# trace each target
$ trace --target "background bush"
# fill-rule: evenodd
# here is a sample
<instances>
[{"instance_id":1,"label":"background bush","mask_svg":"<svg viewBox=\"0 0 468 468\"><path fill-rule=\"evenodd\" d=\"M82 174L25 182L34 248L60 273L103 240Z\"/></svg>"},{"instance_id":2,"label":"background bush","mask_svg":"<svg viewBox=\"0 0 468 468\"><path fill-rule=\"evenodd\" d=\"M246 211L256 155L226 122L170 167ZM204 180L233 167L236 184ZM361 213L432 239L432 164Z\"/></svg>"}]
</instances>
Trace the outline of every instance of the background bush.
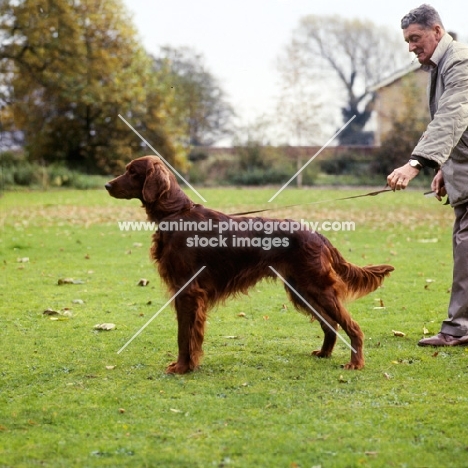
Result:
<instances>
[{"instance_id":1,"label":"background bush","mask_svg":"<svg viewBox=\"0 0 468 468\"><path fill-rule=\"evenodd\" d=\"M105 176L91 175L74 170L68 168L64 165L57 163L48 166L34 162L29 162L24 154L11 152L0 153L0 188L5 189L10 189L16 186L20 187L39 188L45 189L50 188L71 188L84 189L101 188L109 178Z\"/></svg>"}]
</instances>

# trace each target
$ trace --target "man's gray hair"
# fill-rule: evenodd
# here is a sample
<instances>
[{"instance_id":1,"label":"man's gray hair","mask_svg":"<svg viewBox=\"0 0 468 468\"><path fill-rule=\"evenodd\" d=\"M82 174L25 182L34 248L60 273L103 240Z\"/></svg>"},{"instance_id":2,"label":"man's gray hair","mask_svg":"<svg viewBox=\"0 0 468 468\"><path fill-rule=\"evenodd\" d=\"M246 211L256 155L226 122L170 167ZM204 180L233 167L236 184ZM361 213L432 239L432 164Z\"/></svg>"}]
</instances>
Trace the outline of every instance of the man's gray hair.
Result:
<instances>
[{"instance_id":1,"label":"man's gray hair","mask_svg":"<svg viewBox=\"0 0 468 468\"><path fill-rule=\"evenodd\" d=\"M438 24L444 29L443 24L438 12L431 6L427 4L422 4L422 5L412 10L406 15L402 18L401 23L401 28L404 29L408 28L412 24L417 24L425 29L429 29Z\"/></svg>"}]
</instances>

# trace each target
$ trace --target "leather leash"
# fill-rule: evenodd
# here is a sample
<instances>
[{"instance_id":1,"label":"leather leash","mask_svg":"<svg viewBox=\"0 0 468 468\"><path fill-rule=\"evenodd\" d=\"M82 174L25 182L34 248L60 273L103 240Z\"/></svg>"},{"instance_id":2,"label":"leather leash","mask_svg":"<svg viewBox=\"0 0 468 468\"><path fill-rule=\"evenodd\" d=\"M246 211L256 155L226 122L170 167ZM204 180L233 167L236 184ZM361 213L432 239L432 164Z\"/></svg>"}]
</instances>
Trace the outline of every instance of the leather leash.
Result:
<instances>
[{"instance_id":1,"label":"leather leash","mask_svg":"<svg viewBox=\"0 0 468 468\"><path fill-rule=\"evenodd\" d=\"M240 216L259 213L263 213L269 211L284 209L300 206L310 205L322 203L330 203L330 202L346 200L364 197L372 196L376 196L381 193L392 191L387 185L384 189L363 194L359 195L333 199L317 201L315 202L306 203L290 205L264 209L245 212L233 213L228 216Z\"/></svg>"}]
</instances>

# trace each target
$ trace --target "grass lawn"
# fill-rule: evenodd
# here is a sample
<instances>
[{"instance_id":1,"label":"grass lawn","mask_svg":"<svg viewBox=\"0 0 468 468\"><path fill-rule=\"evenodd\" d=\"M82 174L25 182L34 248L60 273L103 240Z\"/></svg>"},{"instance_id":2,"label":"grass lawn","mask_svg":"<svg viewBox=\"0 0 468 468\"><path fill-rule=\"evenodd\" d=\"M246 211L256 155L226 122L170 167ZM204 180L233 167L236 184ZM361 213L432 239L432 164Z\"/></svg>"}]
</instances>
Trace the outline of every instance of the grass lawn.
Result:
<instances>
[{"instance_id":1,"label":"grass lawn","mask_svg":"<svg viewBox=\"0 0 468 468\"><path fill-rule=\"evenodd\" d=\"M468 428L463 418L468 405L468 348L437 349L417 348L417 341L426 334L436 334L445 316L451 282L451 209L423 196L420 190L273 211L272 216L318 221L354 221L356 231L324 233L347 259L357 264L390 263L397 268L382 288L348 306L365 333L366 367L360 371L345 371L340 366L349 360L349 349L338 339L333 358L322 360L309 355L322 344L321 327L293 310L279 281L259 283L249 296L229 301L211 312L205 340L203 365L197 372L182 376L165 376L164 368L176 355L176 317L169 306L120 354L116 353L169 299L149 258L150 232L119 232L117 221L146 219L137 201L112 200L104 190L5 193L0 200L1 233L0 248L0 467L287 467L465 467L468 462ZM230 212L265 207L275 189L206 189L201 192L211 207ZM360 194L367 190L286 190L273 201L279 206ZM116 330L96 332L95 324L116 323ZM42 314L48 308L61 312L54 317ZM146 288L136 285L142 277L150 281ZM72 278L73 284L58 284L60 280ZM402 331L406 336L394 336L393 330Z\"/></svg>"}]
</instances>

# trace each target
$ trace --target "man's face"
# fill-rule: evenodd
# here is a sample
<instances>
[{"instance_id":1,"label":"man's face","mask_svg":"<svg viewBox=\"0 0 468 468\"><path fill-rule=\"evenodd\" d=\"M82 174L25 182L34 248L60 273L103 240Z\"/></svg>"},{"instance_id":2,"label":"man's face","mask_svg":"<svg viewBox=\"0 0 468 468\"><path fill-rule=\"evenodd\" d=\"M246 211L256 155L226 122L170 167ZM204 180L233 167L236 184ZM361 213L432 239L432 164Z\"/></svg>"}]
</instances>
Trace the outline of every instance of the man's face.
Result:
<instances>
[{"instance_id":1,"label":"man's face","mask_svg":"<svg viewBox=\"0 0 468 468\"><path fill-rule=\"evenodd\" d=\"M405 41L409 44L409 51L415 53L419 62L424 65L430 65L430 60L443 34L442 26L436 25L431 28L426 29L417 24L411 24L405 29L403 31Z\"/></svg>"}]
</instances>

